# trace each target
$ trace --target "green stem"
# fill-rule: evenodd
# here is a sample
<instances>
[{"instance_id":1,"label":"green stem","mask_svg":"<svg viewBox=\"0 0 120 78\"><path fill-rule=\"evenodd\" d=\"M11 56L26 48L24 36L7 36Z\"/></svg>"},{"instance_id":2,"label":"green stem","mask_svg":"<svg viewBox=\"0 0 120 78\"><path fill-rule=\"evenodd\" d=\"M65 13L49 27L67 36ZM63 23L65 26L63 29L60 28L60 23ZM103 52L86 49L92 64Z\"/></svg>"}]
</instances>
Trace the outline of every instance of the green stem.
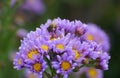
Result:
<instances>
[{"instance_id":1,"label":"green stem","mask_svg":"<svg viewBox=\"0 0 120 78\"><path fill-rule=\"evenodd\" d=\"M48 73L45 71L44 73L48 78L52 78L52 76Z\"/></svg>"},{"instance_id":2,"label":"green stem","mask_svg":"<svg viewBox=\"0 0 120 78\"><path fill-rule=\"evenodd\" d=\"M82 66L78 66L72 71L77 72L78 72L80 68L84 67L86 65L80 65Z\"/></svg>"},{"instance_id":3,"label":"green stem","mask_svg":"<svg viewBox=\"0 0 120 78\"><path fill-rule=\"evenodd\" d=\"M44 55L45 60L46 60L51 72L51 78L53 78L54 74L54 69L52 68L50 60L45 56Z\"/></svg>"}]
</instances>

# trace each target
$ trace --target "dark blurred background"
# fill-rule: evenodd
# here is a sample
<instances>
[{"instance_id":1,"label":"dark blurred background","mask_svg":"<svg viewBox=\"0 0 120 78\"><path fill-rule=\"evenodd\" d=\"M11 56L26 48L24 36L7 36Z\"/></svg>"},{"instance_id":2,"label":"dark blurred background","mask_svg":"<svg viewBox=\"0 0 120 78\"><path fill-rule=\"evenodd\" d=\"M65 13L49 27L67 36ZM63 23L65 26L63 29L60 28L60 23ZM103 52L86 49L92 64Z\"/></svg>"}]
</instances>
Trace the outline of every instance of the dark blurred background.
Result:
<instances>
[{"instance_id":1,"label":"dark blurred background","mask_svg":"<svg viewBox=\"0 0 120 78\"><path fill-rule=\"evenodd\" d=\"M20 46L20 41L28 32L37 29L35 28L41 26L39 25L46 22L48 18L49 19L53 19L59 17L63 19L76 20L74 19L80 20L84 23L94 23L98 25L109 35L110 39L111 48L109 52L111 56L111 59L109 65L109 70L105 71L104 74L104 78L120 78L120 55L119 57L120 51L120 0L39 0L37 3L33 2L37 0L35 0L0 0L0 78L24 78L24 74L23 70L19 71L18 71L14 69L13 68L12 60L16 51L18 51L18 47ZM32 2L30 3L29 1L30 1ZM29 3L26 2L28 1Z\"/></svg>"}]
</instances>

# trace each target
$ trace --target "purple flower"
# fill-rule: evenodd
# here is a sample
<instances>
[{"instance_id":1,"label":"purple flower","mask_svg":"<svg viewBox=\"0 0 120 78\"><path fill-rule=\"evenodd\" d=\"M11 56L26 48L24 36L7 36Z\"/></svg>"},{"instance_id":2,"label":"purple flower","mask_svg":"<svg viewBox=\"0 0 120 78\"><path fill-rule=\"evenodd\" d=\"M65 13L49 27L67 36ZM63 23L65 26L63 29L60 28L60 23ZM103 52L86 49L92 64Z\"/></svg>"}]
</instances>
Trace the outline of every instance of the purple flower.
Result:
<instances>
[{"instance_id":1,"label":"purple flower","mask_svg":"<svg viewBox=\"0 0 120 78\"><path fill-rule=\"evenodd\" d=\"M103 75L102 70L90 67L89 69L88 67L88 69L86 73L87 73L87 77L90 78L103 78Z\"/></svg>"},{"instance_id":2,"label":"purple flower","mask_svg":"<svg viewBox=\"0 0 120 78\"><path fill-rule=\"evenodd\" d=\"M31 63L26 64L25 67L29 69L31 72L36 74L39 75L40 78L42 78L42 75L45 70L47 67L47 65L43 58L36 58L38 59L34 59L36 60Z\"/></svg>"},{"instance_id":3,"label":"purple flower","mask_svg":"<svg viewBox=\"0 0 120 78\"><path fill-rule=\"evenodd\" d=\"M81 63L82 61L88 53L88 50L89 46L88 48L89 44L85 42L81 43L80 40L79 40L76 38L72 40L71 39L68 45L69 48L72 52L71 56L73 53L74 59L74 61L78 62L76 63Z\"/></svg>"},{"instance_id":4,"label":"purple flower","mask_svg":"<svg viewBox=\"0 0 120 78\"><path fill-rule=\"evenodd\" d=\"M74 76L77 78L81 78L84 74L85 78L103 78L103 74L102 70L91 67L84 67L80 69L79 72L75 73L73 73L73 77Z\"/></svg>"},{"instance_id":5,"label":"purple flower","mask_svg":"<svg viewBox=\"0 0 120 78\"><path fill-rule=\"evenodd\" d=\"M22 57L21 58L21 53L19 53L17 52L15 57L14 60L13 65L14 63L14 68L18 70L19 70L24 67L24 61Z\"/></svg>"},{"instance_id":6,"label":"purple flower","mask_svg":"<svg viewBox=\"0 0 120 78\"><path fill-rule=\"evenodd\" d=\"M102 69L103 70L108 70L108 62L110 58L110 57L106 52L102 52L104 53L101 53L99 59L99 63L98 68Z\"/></svg>"},{"instance_id":7,"label":"purple flower","mask_svg":"<svg viewBox=\"0 0 120 78\"><path fill-rule=\"evenodd\" d=\"M88 55L89 57L95 60L96 59L97 59L102 52L102 49L100 45L99 45L95 42L89 42L89 47L90 47Z\"/></svg>"},{"instance_id":8,"label":"purple flower","mask_svg":"<svg viewBox=\"0 0 120 78\"><path fill-rule=\"evenodd\" d=\"M64 78L67 78L68 74L72 72L72 71L75 67L77 64L75 63L73 63L72 58L73 60L73 56L70 56L66 53L65 53L61 56L57 55L57 57L56 61L53 61L52 63L52 67L56 69L56 73L60 74L64 76Z\"/></svg>"},{"instance_id":9,"label":"purple flower","mask_svg":"<svg viewBox=\"0 0 120 78\"><path fill-rule=\"evenodd\" d=\"M21 8L24 10L25 10L39 14L41 14L45 11L45 7L42 0L24 0L26 1L22 4Z\"/></svg>"},{"instance_id":10,"label":"purple flower","mask_svg":"<svg viewBox=\"0 0 120 78\"><path fill-rule=\"evenodd\" d=\"M40 51L43 53L44 53L48 54L49 52L52 48L52 46L50 42L48 41L43 40L45 39L40 39L38 43L41 43L37 45L40 47Z\"/></svg>"},{"instance_id":11,"label":"purple flower","mask_svg":"<svg viewBox=\"0 0 120 78\"><path fill-rule=\"evenodd\" d=\"M53 51L57 53L61 53L67 50L69 47L67 47L67 44L69 41L70 34L68 34L68 35L62 38L60 38L56 40L53 41Z\"/></svg>"},{"instance_id":12,"label":"purple flower","mask_svg":"<svg viewBox=\"0 0 120 78\"><path fill-rule=\"evenodd\" d=\"M32 73L28 70L25 70L25 74L24 72L25 76L25 78L39 78L39 75Z\"/></svg>"},{"instance_id":13,"label":"purple flower","mask_svg":"<svg viewBox=\"0 0 120 78\"><path fill-rule=\"evenodd\" d=\"M10 3L11 7L12 6L16 3L16 0L11 0Z\"/></svg>"},{"instance_id":14,"label":"purple flower","mask_svg":"<svg viewBox=\"0 0 120 78\"><path fill-rule=\"evenodd\" d=\"M25 61L26 62L31 62L35 60L36 58L41 57L42 57L42 53L43 54L38 47L40 47L37 45L39 44L34 41L28 40L30 39L25 38L23 42L22 40L22 43L20 47L19 48L21 55Z\"/></svg>"},{"instance_id":15,"label":"purple flower","mask_svg":"<svg viewBox=\"0 0 120 78\"><path fill-rule=\"evenodd\" d=\"M86 24L88 25L87 28L88 30L86 34L85 35L87 40L94 41L101 45L103 50L106 51L108 51L110 47L108 35L100 28L96 25L94 24Z\"/></svg>"},{"instance_id":16,"label":"purple flower","mask_svg":"<svg viewBox=\"0 0 120 78\"><path fill-rule=\"evenodd\" d=\"M110 58L109 54L106 52L102 50L101 45L99 45L95 42L89 42L90 44L89 43L90 47L89 49L88 52L89 50L87 57L86 56L85 61L90 62L90 60L96 60L96 64L95 64L97 68L104 70L107 70L108 68L108 62Z\"/></svg>"},{"instance_id":17,"label":"purple flower","mask_svg":"<svg viewBox=\"0 0 120 78\"><path fill-rule=\"evenodd\" d=\"M87 27L85 23L84 25L81 21L76 20L74 24L75 29L74 27L75 31L73 32L78 36L80 36L86 33L87 29L85 28Z\"/></svg>"},{"instance_id":18,"label":"purple flower","mask_svg":"<svg viewBox=\"0 0 120 78\"><path fill-rule=\"evenodd\" d=\"M27 30L23 29L19 29L17 32L17 36L21 38L25 37L27 34L28 33Z\"/></svg>"}]
</instances>

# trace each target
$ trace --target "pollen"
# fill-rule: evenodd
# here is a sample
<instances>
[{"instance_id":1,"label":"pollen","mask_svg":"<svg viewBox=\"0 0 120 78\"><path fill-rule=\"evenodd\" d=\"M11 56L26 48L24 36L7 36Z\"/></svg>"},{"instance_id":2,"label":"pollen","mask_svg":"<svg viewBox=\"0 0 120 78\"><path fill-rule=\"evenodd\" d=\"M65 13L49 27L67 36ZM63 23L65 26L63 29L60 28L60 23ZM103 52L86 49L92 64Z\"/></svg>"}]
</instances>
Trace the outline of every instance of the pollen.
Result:
<instances>
[{"instance_id":1,"label":"pollen","mask_svg":"<svg viewBox=\"0 0 120 78\"><path fill-rule=\"evenodd\" d=\"M41 71L42 66L41 65L40 63L36 63L33 65L33 69L37 72Z\"/></svg>"},{"instance_id":2,"label":"pollen","mask_svg":"<svg viewBox=\"0 0 120 78\"><path fill-rule=\"evenodd\" d=\"M71 68L71 64L69 62L65 61L64 60L61 64L61 68L65 71L69 70Z\"/></svg>"},{"instance_id":3,"label":"pollen","mask_svg":"<svg viewBox=\"0 0 120 78\"><path fill-rule=\"evenodd\" d=\"M55 48L62 50L64 49L64 45L63 44L59 44L55 46L57 47Z\"/></svg>"},{"instance_id":4,"label":"pollen","mask_svg":"<svg viewBox=\"0 0 120 78\"><path fill-rule=\"evenodd\" d=\"M76 61L78 59L83 55L79 53L78 50L73 50L75 53L75 57Z\"/></svg>"},{"instance_id":5,"label":"pollen","mask_svg":"<svg viewBox=\"0 0 120 78\"><path fill-rule=\"evenodd\" d=\"M94 38L91 34L87 34L87 39L92 41L93 39L94 41Z\"/></svg>"},{"instance_id":6,"label":"pollen","mask_svg":"<svg viewBox=\"0 0 120 78\"><path fill-rule=\"evenodd\" d=\"M20 57L18 60L18 64L21 65L22 63L22 59Z\"/></svg>"},{"instance_id":7,"label":"pollen","mask_svg":"<svg viewBox=\"0 0 120 78\"><path fill-rule=\"evenodd\" d=\"M97 72L95 68L89 68L88 73L90 77L91 78L96 78L97 76Z\"/></svg>"},{"instance_id":8,"label":"pollen","mask_svg":"<svg viewBox=\"0 0 120 78\"><path fill-rule=\"evenodd\" d=\"M48 51L48 49L49 49L47 45L42 45L41 48L46 51Z\"/></svg>"},{"instance_id":9,"label":"pollen","mask_svg":"<svg viewBox=\"0 0 120 78\"><path fill-rule=\"evenodd\" d=\"M34 57L32 56L37 55L39 54L38 50L30 50L32 51L28 52L27 56L29 59L33 59Z\"/></svg>"}]
</instances>

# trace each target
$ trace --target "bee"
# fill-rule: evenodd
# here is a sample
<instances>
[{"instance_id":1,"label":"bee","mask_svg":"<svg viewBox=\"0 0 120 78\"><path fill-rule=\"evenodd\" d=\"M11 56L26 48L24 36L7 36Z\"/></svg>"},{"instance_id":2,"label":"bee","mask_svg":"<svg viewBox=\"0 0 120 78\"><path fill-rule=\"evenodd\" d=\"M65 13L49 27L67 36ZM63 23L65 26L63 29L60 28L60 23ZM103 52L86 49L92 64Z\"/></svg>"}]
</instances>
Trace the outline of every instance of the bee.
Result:
<instances>
[{"instance_id":1,"label":"bee","mask_svg":"<svg viewBox=\"0 0 120 78\"><path fill-rule=\"evenodd\" d=\"M48 28L47 27L48 32L54 32L56 30L57 26L57 24L53 21Z\"/></svg>"}]
</instances>

